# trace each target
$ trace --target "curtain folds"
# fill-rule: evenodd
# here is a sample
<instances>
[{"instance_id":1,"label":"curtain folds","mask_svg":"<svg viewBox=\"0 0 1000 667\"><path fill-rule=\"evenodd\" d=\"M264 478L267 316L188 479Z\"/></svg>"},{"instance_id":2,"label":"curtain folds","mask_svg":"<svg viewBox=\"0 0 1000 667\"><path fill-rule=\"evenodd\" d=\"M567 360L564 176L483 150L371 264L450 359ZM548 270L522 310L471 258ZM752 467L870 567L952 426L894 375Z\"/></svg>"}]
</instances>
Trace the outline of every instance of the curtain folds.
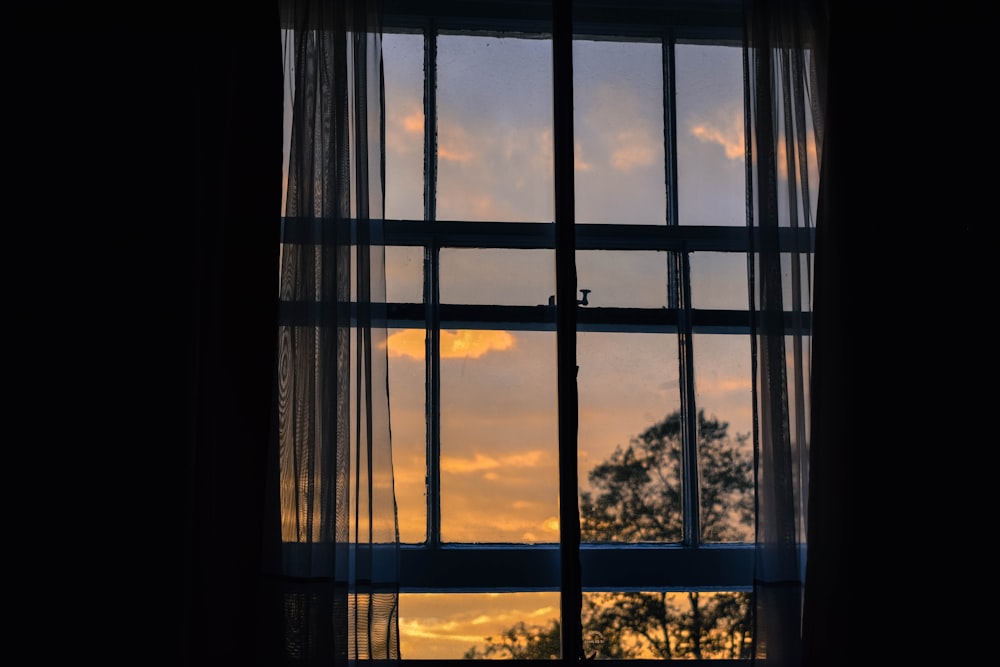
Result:
<instances>
[{"instance_id":1,"label":"curtain folds","mask_svg":"<svg viewBox=\"0 0 1000 667\"><path fill-rule=\"evenodd\" d=\"M821 3L811 0L749 0L745 1L745 79L749 146L748 173L748 218L753 250L748 259L753 326L755 450L757 491L755 581L755 661L770 665L800 665L802 658L802 615L806 591L807 515L809 489L811 323L813 282L813 253L810 239L816 234L820 160L823 146L825 65L826 59Z\"/></svg>"},{"instance_id":2,"label":"curtain folds","mask_svg":"<svg viewBox=\"0 0 1000 667\"><path fill-rule=\"evenodd\" d=\"M398 659L398 531L393 487L384 315L375 309L385 302L384 246L381 231L384 198L383 97L381 62L381 3L374 0L315 1L295 0L282 3L285 77L287 166L279 284L280 302L277 383L278 457L281 540L277 566L281 623L280 654L290 664L348 664L360 659Z\"/></svg>"}]
</instances>

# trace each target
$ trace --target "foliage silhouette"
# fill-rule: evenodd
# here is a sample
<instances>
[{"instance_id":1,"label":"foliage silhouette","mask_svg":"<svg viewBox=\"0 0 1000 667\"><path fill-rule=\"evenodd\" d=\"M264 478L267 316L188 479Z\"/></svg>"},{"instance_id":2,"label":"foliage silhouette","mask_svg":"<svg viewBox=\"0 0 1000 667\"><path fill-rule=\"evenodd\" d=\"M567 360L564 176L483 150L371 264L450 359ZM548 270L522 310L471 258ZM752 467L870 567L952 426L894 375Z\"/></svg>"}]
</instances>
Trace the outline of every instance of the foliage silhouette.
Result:
<instances>
[{"instance_id":1,"label":"foliage silhouette","mask_svg":"<svg viewBox=\"0 0 1000 667\"><path fill-rule=\"evenodd\" d=\"M662 592L594 593L584 595L583 621L585 636L595 634L604 641L592 650L601 658L749 658L751 645L751 606L747 593ZM581 536L586 542L680 542L683 538L681 471L683 420L677 411L630 440L628 447L618 446L612 455L587 473L592 490L581 492ZM729 424L698 412L699 492L702 541L709 543L747 541L754 537L753 456L748 446L749 434L728 435ZM488 637L483 648L469 648L464 658L548 658L559 653L559 624L554 620L547 626L514 625L497 638Z\"/></svg>"},{"instance_id":2,"label":"foliage silhouette","mask_svg":"<svg viewBox=\"0 0 1000 667\"><path fill-rule=\"evenodd\" d=\"M473 646L463 655L463 659L489 658L494 659L541 659L558 658L560 654L560 625L558 620L552 619L547 626L530 625L520 622L503 632L500 637L485 637L487 644L481 652Z\"/></svg>"}]
</instances>

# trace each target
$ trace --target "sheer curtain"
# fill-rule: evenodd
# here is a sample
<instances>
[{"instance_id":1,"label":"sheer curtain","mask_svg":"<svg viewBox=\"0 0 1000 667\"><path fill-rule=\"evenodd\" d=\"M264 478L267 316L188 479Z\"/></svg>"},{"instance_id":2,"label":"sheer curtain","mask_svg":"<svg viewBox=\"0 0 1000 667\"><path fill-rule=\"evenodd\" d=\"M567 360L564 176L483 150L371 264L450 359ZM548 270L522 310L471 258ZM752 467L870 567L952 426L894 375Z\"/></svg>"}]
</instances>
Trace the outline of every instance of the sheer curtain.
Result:
<instances>
[{"instance_id":1,"label":"sheer curtain","mask_svg":"<svg viewBox=\"0 0 1000 667\"><path fill-rule=\"evenodd\" d=\"M280 651L284 661L295 664L344 664L363 659L398 658L398 535L392 472L384 314L375 309L385 302L384 253L381 231L383 208L383 99L381 61L381 2L362 0L324 1L295 0L283 3L287 164L279 287L280 305L277 381L280 554L276 555L281 619Z\"/></svg>"},{"instance_id":2,"label":"sheer curtain","mask_svg":"<svg viewBox=\"0 0 1000 667\"><path fill-rule=\"evenodd\" d=\"M813 0L747 0L745 7L745 79L750 143L748 210L753 251L748 261L751 307L754 316L754 400L757 513L755 573L755 660L771 665L800 665L802 660L802 622L806 585L807 511L809 507L811 323L813 284L813 252L805 240L830 220L817 221L819 169L823 146L826 51L823 30L825 22L820 3Z\"/></svg>"}]
</instances>

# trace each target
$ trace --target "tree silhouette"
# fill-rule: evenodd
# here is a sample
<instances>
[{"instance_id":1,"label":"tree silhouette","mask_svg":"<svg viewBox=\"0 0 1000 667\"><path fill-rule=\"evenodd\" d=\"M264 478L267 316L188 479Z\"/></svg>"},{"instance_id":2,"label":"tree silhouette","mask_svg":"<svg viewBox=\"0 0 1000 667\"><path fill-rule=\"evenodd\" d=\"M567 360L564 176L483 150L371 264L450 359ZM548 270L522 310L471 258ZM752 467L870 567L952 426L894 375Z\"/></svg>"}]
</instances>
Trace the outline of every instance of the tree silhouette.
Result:
<instances>
[{"instance_id":1,"label":"tree silhouette","mask_svg":"<svg viewBox=\"0 0 1000 667\"><path fill-rule=\"evenodd\" d=\"M584 634L598 636L603 641L594 651L606 658L750 658L751 636L751 608L748 596L742 593L681 592L586 593L583 612ZM585 542L680 542L683 538L681 467L683 425L680 412L675 412L630 440L628 447L618 446L612 455L587 473L592 490L581 492L581 537ZM699 492L702 541L711 543L752 540L754 512L752 452L748 448L749 434L728 435L729 424L698 412ZM509 629L497 640L488 637L483 651L473 648L466 653L466 658L485 657L547 658L559 654L559 626L555 621L548 626L526 626L523 622Z\"/></svg>"},{"instance_id":2,"label":"tree silhouette","mask_svg":"<svg viewBox=\"0 0 1000 667\"><path fill-rule=\"evenodd\" d=\"M503 632L499 638L485 637L487 644L481 652L474 646L463 655L463 659L543 659L558 658L560 654L560 623L553 618L547 626L527 625L522 621Z\"/></svg>"}]
</instances>

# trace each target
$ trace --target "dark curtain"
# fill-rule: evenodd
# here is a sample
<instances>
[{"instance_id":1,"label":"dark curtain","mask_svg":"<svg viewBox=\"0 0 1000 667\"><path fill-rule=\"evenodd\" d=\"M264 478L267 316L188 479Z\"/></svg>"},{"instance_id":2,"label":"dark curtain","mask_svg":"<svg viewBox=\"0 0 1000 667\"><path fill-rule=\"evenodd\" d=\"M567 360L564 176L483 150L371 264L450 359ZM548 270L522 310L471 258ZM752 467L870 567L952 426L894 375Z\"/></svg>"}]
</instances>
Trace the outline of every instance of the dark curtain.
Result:
<instances>
[{"instance_id":1,"label":"dark curtain","mask_svg":"<svg viewBox=\"0 0 1000 667\"><path fill-rule=\"evenodd\" d=\"M277 311L278 227L276 220L280 203L281 117L281 79L277 8L264 5L253 10L241 7L241 20L204 14L184 32L168 38L185 44L182 72L195 94L177 104L181 116L193 112L193 145L197 148L185 168L190 175L190 198L181 190L171 195L195 204L189 216L169 221L159 238L172 238L172 227L192 225L191 242L174 258L179 270L189 271L194 337L172 341L171 346L192 346L191 441L183 503L188 513L189 549L185 560L189 622L184 665L269 665L274 623L262 571L269 500L265 483L273 424L272 407ZM162 647L146 646L150 659L160 651L183 646L183 635ZM149 251L170 261L153 236ZM162 123L178 122L162 111Z\"/></svg>"}]
</instances>

